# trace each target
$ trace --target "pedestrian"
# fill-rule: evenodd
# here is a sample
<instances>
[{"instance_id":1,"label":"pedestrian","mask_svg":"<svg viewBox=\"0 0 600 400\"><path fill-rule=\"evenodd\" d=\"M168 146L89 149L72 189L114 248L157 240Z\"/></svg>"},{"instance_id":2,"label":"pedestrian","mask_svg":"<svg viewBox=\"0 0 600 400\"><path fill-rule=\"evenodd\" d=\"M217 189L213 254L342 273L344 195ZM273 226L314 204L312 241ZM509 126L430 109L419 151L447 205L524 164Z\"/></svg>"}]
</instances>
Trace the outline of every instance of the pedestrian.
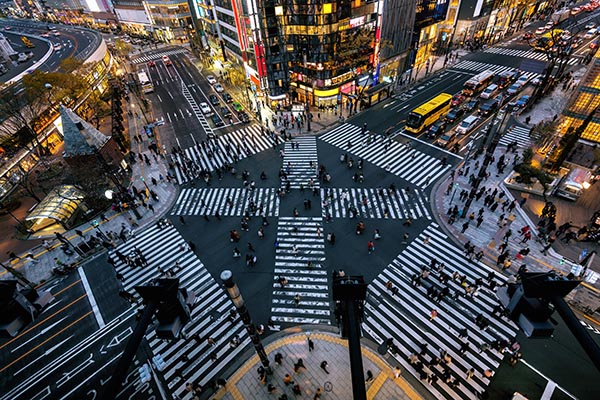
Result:
<instances>
[{"instance_id":1,"label":"pedestrian","mask_svg":"<svg viewBox=\"0 0 600 400\"><path fill-rule=\"evenodd\" d=\"M313 349L314 351L314 342L309 338L311 337L306 338L308 339L308 343L309 351L310 353Z\"/></svg>"},{"instance_id":2,"label":"pedestrian","mask_svg":"<svg viewBox=\"0 0 600 400\"><path fill-rule=\"evenodd\" d=\"M393 371L394 371L394 378L396 379L400 377L401 373L401 369L397 366L396 366Z\"/></svg>"},{"instance_id":3,"label":"pedestrian","mask_svg":"<svg viewBox=\"0 0 600 400\"><path fill-rule=\"evenodd\" d=\"M468 229L469 225L469 222L468 221L466 222L462 225L462 228L461 233L466 233L464 232Z\"/></svg>"},{"instance_id":4,"label":"pedestrian","mask_svg":"<svg viewBox=\"0 0 600 400\"><path fill-rule=\"evenodd\" d=\"M278 365L282 365L282 363L283 355L280 353L276 353L274 359L276 364L277 363Z\"/></svg>"},{"instance_id":5,"label":"pedestrian","mask_svg":"<svg viewBox=\"0 0 600 400\"><path fill-rule=\"evenodd\" d=\"M294 363L294 370L297 374L299 372L301 368L306 369L305 364L304 366L303 361L300 357L296 363Z\"/></svg>"},{"instance_id":6,"label":"pedestrian","mask_svg":"<svg viewBox=\"0 0 600 400\"><path fill-rule=\"evenodd\" d=\"M372 254L370 253L374 252L375 248L374 243L373 241L369 241L368 244L368 254Z\"/></svg>"},{"instance_id":7,"label":"pedestrian","mask_svg":"<svg viewBox=\"0 0 600 400\"><path fill-rule=\"evenodd\" d=\"M299 385L300 384L295 384L292 389L293 393L296 395L301 395L302 393L301 389Z\"/></svg>"},{"instance_id":8,"label":"pedestrian","mask_svg":"<svg viewBox=\"0 0 600 400\"><path fill-rule=\"evenodd\" d=\"M76 229L75 232L76 234L82 238L85 238L84 233L80 230Z\"/></svg>"},{"instance_id":9,"label":"pedestrian","mask_svg":"<svg viewBox=\"0 0 600 400\"><path fill-rule=\"evenodd\" d=\"M294 384L294 382L290 374L288 373L286 373L283 379L284 384L287 386L291 384Z\"/></svg>"},{"instance_id":10,"label":"pedestrian","mask_svg":"<svg viewBox=\"0 0 600 400\"><path fill-rule=\"evenodd\" d=\"M269 383L267 389L270 394L276 391L276 387L273 385Z\"/></svg>"},{"instance_id":11,"label":"pedestrian","mask_svg":"<svg viewBox=\"0 0 600 400\"><path fill-rule=\"evenodd\" d=\"M327 369L328 365L327 361L322 361L320 365L321 369L323 369L328 375L329 373L329 371Z\"/></svg>"},{"instance_id":12,"label":"pedestrian","mask_svg":"<svg viewBox=\"0 0 600 400\"><path fill-rule=\"evenodd\" d=\"M300 301L300 296L301 295L297 294L294 296L294 300L296 307L299 305Z\"/></svg>"},{"instance_id":13,"label":"pedestrian","mask_svg":"<svg viewBox=\"0 0 600 400\"><path fill-rule=\"evenodd\" d=\"M180 215L179 220L182 225L185 225L185 221L183 216L181 216Z\"/></svg>"},{"instance_id":14,"label":"pedestrian","mask_svg":"<svg viewBox=\"0 0 600 400\"><path fill-rule=\"evenodd\" d=\"M365 383L366 382L368 384L374 381L374 377L373 373L369 370L367 370L366 377Z\"/></svg>"},{"instance_id":15,"label":"pedestrian","mask_svg":"<svg viewBox=\"0 0 600 400\"><path fill-rule=\"evenodd\" d=\"M437 317L438 313L436 309L432 309L434 310L431 310L430 315L430 319L428 320L432 321Z\"/></svg>"}]
</instances>

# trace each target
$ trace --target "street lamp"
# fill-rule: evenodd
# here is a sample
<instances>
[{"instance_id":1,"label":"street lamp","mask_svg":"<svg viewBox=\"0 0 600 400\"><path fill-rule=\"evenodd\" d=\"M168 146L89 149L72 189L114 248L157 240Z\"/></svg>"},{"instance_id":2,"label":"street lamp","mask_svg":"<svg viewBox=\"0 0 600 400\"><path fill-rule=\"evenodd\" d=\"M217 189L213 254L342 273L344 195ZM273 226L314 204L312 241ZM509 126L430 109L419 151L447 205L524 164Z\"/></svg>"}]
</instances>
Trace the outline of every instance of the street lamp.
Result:
<instances>
[{"instance_id":1,"label":"street lamp","mask_svg":"<svg viewBox=\"0 0 600 400\"><path fill-rule=\"evenodd\" d=\"M243 298L236 283L233 280L233 276L231 270L225 270L220 274L220 279L222 280L226 290L236 308L245 328L248 333L262 364L267 374L271 375L272 373L269 363L268 357L260 340L260 338L252 321L250 315Z\"/></svg>"}]
</instances>

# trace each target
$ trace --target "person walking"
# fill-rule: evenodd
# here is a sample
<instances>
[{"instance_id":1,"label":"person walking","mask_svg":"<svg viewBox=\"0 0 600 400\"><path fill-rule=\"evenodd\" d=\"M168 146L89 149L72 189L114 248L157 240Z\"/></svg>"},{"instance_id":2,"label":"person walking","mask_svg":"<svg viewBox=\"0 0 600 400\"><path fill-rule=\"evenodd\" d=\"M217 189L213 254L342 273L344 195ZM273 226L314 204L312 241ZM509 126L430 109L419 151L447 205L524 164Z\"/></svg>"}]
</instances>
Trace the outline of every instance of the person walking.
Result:
<instances>
[{"instance_id":1,"label":"person walking","mask_svg":"<svg viewBox=\"0 0 600 400\"><path fill-rule=\"evenodd\" d=\"M294 297L294 301L297 308L299 306L300 300L301 298L299 294L296 294Z\"/></svg>"},{"instance_id":2,"label":"person walking","mask_svg":"<svg viewBox=\"0 0 600 400\"><path fill-rule=\"evenodd\" d=\"M374 243L373 241L369 241L367 246L368 248L368 254L372 254L370 253L374 252L375 248Z\"/></svg>"},{"instance_id":3,"label":"person walking","mask_svg":"<svg viewBox=\"0 0 600 400\"><path fill-rule=\"evenodd\" d=\"M433 309L432 311L431 309L430 316L429 320L432 321L437 317L438 313L436 309Z\"/></svg>"},{"instance_id":4,"label":"person walking","mask_svg":"<svg viewBox=\"0 0 600 400\"><path fill-rule=\"evenodd\" d=\"M321 369L323 369L328 375L329 373L329 371L327 369L328 365L327 361L322 361L320 365Z\"/></svg>"},{"instance_id":5,"label":"person walking","mask_svg":"<svg viewBox=\"0 0 600 400\"><path fill-rule=\"evenodd\" d=\"M469 222L468 221L466 222L462 225L461 233L465 233L469 226Z\"/></svg>"},{"instance_id":6,"label":"person walking","mask_svg":"<svg viewBox=\"0 0 600 400\"><path fill-rule=\"evenodd\" d=\"M309 352L313 351L314 349L314 343L310 338L310 337L307 338L308 342Z\"/></svg>"},{"instance_id":7,"label":"person walking","mask_svg":"<svg viewBox=\"0 0 600 400\"><path fill-rule=\"evenodd\" d=\"M395 380L396 379L400 377L401 375L401 369L397 366L396 366L393 371L394 375Z\"/></svg>"},{"instance_id":8,"label":"person walking","mask_svg":"<svg viewBox=\"0 0 600 400\"><path fill-rule=\"evenodd\" d=\"M181 216L180 215L179 220L182 225L185 225L185 220L183 216Z\"/></svg>"}]
</instances>

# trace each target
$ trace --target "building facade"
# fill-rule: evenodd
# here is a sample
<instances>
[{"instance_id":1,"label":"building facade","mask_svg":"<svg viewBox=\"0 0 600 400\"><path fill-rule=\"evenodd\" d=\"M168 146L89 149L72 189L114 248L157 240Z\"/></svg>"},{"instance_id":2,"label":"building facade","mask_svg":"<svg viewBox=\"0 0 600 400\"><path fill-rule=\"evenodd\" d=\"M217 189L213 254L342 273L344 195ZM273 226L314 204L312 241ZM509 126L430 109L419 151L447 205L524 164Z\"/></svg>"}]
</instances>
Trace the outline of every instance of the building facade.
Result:
<instances>
[{"instance_id":1,"label":"building facade","mask_svg":"<svg viewBox=\"0 0 600 400\"><path fill-rule=\"evenodd\" d=\"M600 52L598 52L592 60L588 70L573 93L562 113L563 118L559 127L559 131L562 135L571 129L577 129L590 114L594 114L594 116L586 128L581 137L582 139L600 143Z\"/></svg>"}]
</instances>

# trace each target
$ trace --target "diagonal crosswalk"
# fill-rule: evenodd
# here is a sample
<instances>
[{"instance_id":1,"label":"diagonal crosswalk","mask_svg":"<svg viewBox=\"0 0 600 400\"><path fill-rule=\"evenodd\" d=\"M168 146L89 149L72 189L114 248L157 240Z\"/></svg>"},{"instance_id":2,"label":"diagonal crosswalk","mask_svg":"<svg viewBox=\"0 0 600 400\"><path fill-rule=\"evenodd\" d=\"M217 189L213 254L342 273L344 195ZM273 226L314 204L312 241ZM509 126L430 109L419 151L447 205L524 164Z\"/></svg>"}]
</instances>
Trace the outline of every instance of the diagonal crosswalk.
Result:
<instances>
[{"instance_id":1,"label":"diagonal crosswalk","mask_svg":"<svg viewBox=\"0 0 600 400\"><path fill-rule=\"evenodd\" d=\"M319 217L279 217L277 239L278 245L276 249L271 317L274 322L296 324L331 324L331 319L329 286L327 270L323 264L325 260L325 247L323 235L323 219ZM282 285L278 282L281 277L287 279L287 284ZM297 306L294 298L299 295L299 302Z\"/></svg>"},{"instance_id":2,"label":"diagonal crosswalk","mask_svg":"<svg viewBox=\"0 0 600 400\"><path fill-rule=\"evenodd\" d=\"M291 141L285 143L282 168L286 176L281 178L282 188L289 182L291 189L312 188L319 188L319 181L317 177L318 166L317 143L315 136L298 137Z\"/></svg>"},{"instance_id":3,"label":"diagonal crosswalk","mask_svg":"<svg viewBox=\"0 0 600 400\"><path fill-rule=\"evenodd\" d=\"M487 53L498 54L506 56L510 56L524 58L532 59L540 61L547 62L548 58L544 52L536 51L533 49L524 50L508 48L500 47L489 47L482 51ZM578 59L573 57L568 60L567 63L569 65L574 65L578 63Z\"/></svg>"},{"instance_id":4,"label":"diagonal crosswalk","mask_svg":"<svg viewBox=\"0 0 600 400\"><path fill-rule=\"evenodd\" d=\"M518 143L518 147L524 148L528 148L531 146L532 142L530 135L531 128L524 127L520 126L512 126L504 133L499 141L499 145L503 146L507 146L516 141Z\"/></svg>"},{"instance_id":5,"label":"diagonal crosswalk","mask_svg":"<svg viewBox=\"0 0 600 400\"><path fill-rule=\"evenodd\" d=\"M369 218L412 219L423 218L432 220L426 205L429 201L426 195L420 190L415 188L408 192L404 189L362 188L333 188L329 189L321 189L321 199L324 205L322 212L323 218L329 213L332 218L353 218L352 207L357 211L357 218Z\"/></svg>"},{"instance_id":6,"label":"diagonal crosswalk","mask_svg":"<svg viewBox=\"0 0 600 400\"><path fill-rule=\"evenodd\" d=\"M171 55L179 54L187 52L183 49L173 49L145 55L138 57L132 58L131 61L132 63L137 64L147 62L151 60L156 60L161 58L166 55L168 56Z\"/></svg>"},{"instance_id":7,"label":"diagonal crosswalk","mask_svg":"<svg viewBox=\"0 0 600 400\"><path fill-rule=\"evenodd\" d=\"M229 298L222 288L213 278L193 252L180 246L185 245L185 240L174 227L170 226L161 229L155 226L148 229L140 235L119 246L116 250L126 256L134 256L133 249L138 249L146 260L148 265L143 267L130 267L119 259L113 250L110 255L116 261L115 268L124 278L123 289L132 294L136 300L140 298L132 287L147 283L153 279L166 276L157 269L165 271L175 267L178 262L181 268L173 273L180 279L180 286L192 291L196 294L196 300L191 313L191 320L185 327L185 338L174 341L165 341L157 338L153 330L145 336L153 354L161 356L166 364L161 373L171 392L175 393L182 398L187 394L185 387L186 382L199 382L204 385L210 380L218 376L222 369L242 352L250 342L249 338L239 317L227 320L231 310L235 309ZM230 342L236 335L240 342L239 346L231 346ZM208 344L208 337L215 339L215 345Z\"/></svg>"},{"instance_id":8,"label":"diagonal crosswalk","mask_svg":"<svg viewBox=\"0 0 600 400\"><path fill-rule=\"evenodd\" d=\"M432 183L446 171L450 168L450 165L442 165L440 160L432 156L406 146L396 141L386 139L382 136L362 135L360 127L351 124L345 123L319 137L321 140L338 147L349 153L388 171L389 172L402 178L422 189L424 189ZM350 142L351 147L347 148Z\"/></svg>"},{"instance_id":9,"label":"diagonal crosswalk","mask_svg":"<svg viewBox=\"0 0 600 400\"><path fill-rule=\"evenodd\" d=\"M517 70L517 68L501 65L472 61L465 60L458 63L452 66L451 70L463 70L476 71L481 72L486 70L490 70L497 74L504 72L512 72ZM522 72L522 75L527 76L530 80L540 76L540 73L530 72Z\"/></svg>"},{"instance_id":10,"label":"diagonal crosswalk","mask_svg":"<svg viewBox=\"0 0 600 400\"><path fill-rule=\"evenodd\" d=\"M200 189L192 188L183 188L171 211L171 215L204 215L213 216L218 214L225 217L230 216L242 217L247 211L251 215L278 216L279 212L279 201L278 190L274 188L209 188Z\"/></svg>"},{"instance_id":11,"label":"diagonal crosswalk","mask_svg":"<svg viewBox=\"0 0 600 400\"><path fill-rule=\"evenodd\" d=\"M241 129L215 137L199 143L192 147L171 154L171 162L177 182L180 184L187 182L197 177L202 170L213 171L226 165L232 165L237 161L274 147L276 143L274 139L261 132L260 126L256 125L250 125Z\"/></svg>"},{"instance_id":12,"label":"diagonal crosswalk","mask_svg":"<svg viewBox=\"0 0 600 400\"><path fill-rule=\"evenodd\" d=\"M438 224L432 223L371 283L365 309L365 321L362 329L379 344L391 337L398 350L394 356L406 371L419 378L420 374L407 359L412 354L417 354L418 361L422 362L427 375L435 375L440 380L427 386L436 398L463 399L477 399L477 393L482 393L491 382L482 375L486 369L496 370L505 354L491 348L480 351L480 346L493 344L498 340L510 340L515 337L518 329L514 323L497 317L493 310L498 303L495 293L487 285L487 276L491 269L485 265L465 258L460 249L448 245L448 237L442 233ZM440 356L440 349L445 350L452 358L450 363L434 365L430 361ZM489 320L489 325L482 330L476 325L475 319L480 314ZM445 268L440 272L430 267L431 259L445 263ZM467 287L477 285L477 279L481 280L479 288L472 297L465 295ZM427 293L434 288L439 294L446 286L449 290L447 295L441 298ZM414 282L415 277L422 273L424 266L428 268L430 275L421 277L419 285ZM451 385L442 377L446 369L452 380L456 379L459 385ZM467 379L466 373L471 367L475 370L474 376ZM503 276L493 278L499 285L506 280ZM431 320L431 310L436 310L438 316ZM468 338L462 338L460 331L466 329ZM462 343L468 343L468 348L461 352ZM453 279L453 272L458 272L459 278ZM390 282L394 289L390 290L387 286ZM448 280L443 284L444 273Z\"/></svg>"}]
</instances>

